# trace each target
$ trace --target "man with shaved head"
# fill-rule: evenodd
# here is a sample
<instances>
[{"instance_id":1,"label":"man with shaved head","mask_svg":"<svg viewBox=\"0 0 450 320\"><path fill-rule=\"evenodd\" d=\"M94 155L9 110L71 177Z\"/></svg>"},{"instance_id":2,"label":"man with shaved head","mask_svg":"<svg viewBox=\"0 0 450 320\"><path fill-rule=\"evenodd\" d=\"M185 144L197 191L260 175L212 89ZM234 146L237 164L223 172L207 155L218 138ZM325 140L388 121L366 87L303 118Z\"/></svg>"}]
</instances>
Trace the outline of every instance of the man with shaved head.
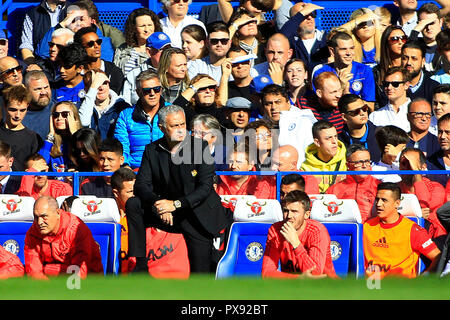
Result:
<instances>
[{"instance_id":1,"label":"man with shaved head","mask_svg":"<svg viewBox=\"0 0 450 320\"><path fill-rule=\"evenodd\" d=\"M290 145L283 145L278 148L273 152L272 159L272 165L271 169L274 171L281 171L285 172L294 171L299 171L298 167L301 162L299 162L299 155L297 150L294 146ZM319 194L319 187L317 179L311 175L304 175L303 177L305 180L305 187L304 191L308 194Z\"/></svg>"},{"instance_id":2,"label":"man with shaved head","mask_svg":"<svg viewBox=\"0 0 450 320\"><path fill-rule=\"evenodd\" d=\"M10 86L16 86L22 84L23 79L22 72L23 68L15 58L9 56L5 56L7 57L0 58L0 84L3 85L3 88Z\"/></svg>"},{"instance_id":3,"label":"man with shaved head","mask_svg":"<svg viewBox=\"0 0 450 320\"><path fill-rule=\"evenodd\" d=\"M34 222L26 234L24 251L25 261L25 272L33 278L45 279L49 276L54 276L66 273L69 267L75 266L75 270L77 275L83 278L87 277L87 273L103 273L103 268L99 248L86 224L76 216L59 208L55 198L47 196L43 196L36 200L33 210Z\"/></svg>"}]
</instances>

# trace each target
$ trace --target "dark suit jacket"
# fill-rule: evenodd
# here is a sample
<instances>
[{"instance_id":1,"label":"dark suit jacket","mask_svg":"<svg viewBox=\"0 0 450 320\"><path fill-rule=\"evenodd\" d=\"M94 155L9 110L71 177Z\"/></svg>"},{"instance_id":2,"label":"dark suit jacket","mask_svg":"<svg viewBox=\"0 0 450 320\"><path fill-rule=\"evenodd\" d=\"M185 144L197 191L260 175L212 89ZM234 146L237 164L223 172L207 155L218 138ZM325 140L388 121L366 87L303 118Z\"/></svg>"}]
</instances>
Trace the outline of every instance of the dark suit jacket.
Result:
<instances>
[{"instance_id":1,"label":"dark suit jacket","mask_svg":"<svg viewBox=\"0 0 450 320\"><path fill-rule=\"evenodd\" d=\"M450 232L446 237L442 250L441 257L436 271L439 276L445 268L450 258L450 253L449 249L450 243ZM450 202L446 202L442 207L438 209L436 213L439 220L446 230L450 231Z\"/></svg>"},{"instance_id":2,"label":"dark suit jacket","mask_svg":"<svg viewBox=\"0 0 450 320\"><path fill-rule=\"evenodd\" d=\"M215 174L215 166L206 142L188 135L176 155L183 159L182 164L178 164L184 195L178 199L169 199L172 200L180 200L182 205L181 210L192 211L206 231L213 235L218 234L223 229L231 223L222 205L220 198L213 188L213 178ZM167 192L169 184L174 183L170 178L168 163L170 155L166 148L168 148L164 137L146 146L138 173L134 188L135 195L140 198L144 208L149 209L153 206L156 201L162 199L167 199ZM177 215L178 210L173 213L175 220Z\"/></svg>"},{"instance_id":3,"label":"dark suit jacket","mask_svg":"<svg viewBox=\"0 0 450 320\"><path fill-rule=\"evenodd\" d=\"M13 175L12 174L9 178L7 183L6 186L3 186L3 194L14 194L19 190L22 178L21 176Z\"/></svg>"}]
</instances>

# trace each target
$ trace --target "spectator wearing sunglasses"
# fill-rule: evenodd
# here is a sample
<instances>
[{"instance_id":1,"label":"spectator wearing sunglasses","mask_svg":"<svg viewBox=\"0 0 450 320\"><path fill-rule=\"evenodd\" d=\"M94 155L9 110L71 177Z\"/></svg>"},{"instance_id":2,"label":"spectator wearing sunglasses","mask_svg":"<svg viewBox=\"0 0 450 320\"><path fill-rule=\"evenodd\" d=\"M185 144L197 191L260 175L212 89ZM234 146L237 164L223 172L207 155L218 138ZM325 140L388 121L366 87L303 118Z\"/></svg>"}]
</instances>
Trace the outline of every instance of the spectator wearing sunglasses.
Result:
<instances>
[{"instance_id":1,"label":"spectator wearing sunglasses","mask_svg":"<svg viewBox=\"0 0 450 320\"><path fill-rule=\"evenodd\" d=\"M117 119L121 111L131 106L120 97L117 94L114 90L111 90L110 80L106 72L98 69L92 69L87 71L83 79L86 90L86 95L82 101L79 110L80 117L82 126L91 128L99 132L102 140L108 137L113 137Z\"/></svg>"},{"instance_id":2,"label":"spectator wearing sunglasses","mask_svg":"<svg viewBox=\"0 0 450 320\"><path fill-rule=\"evenodd\" d=\"M429 2L430 3L425 3L417 10L418 18L418 23L411 33L410 39L414 41L422 42L426 49L425 60L425 70L434 73L437 69L440 56L437 52L437 47L436 36L442 29L443 23L443 19L440 15L440 8L436 4ZM423 37L418 37L420 33Z\"/></svg>"},{"instance_id":3,"label":"spectator wearing sunglasses","mask_svg":"<svg viewBox=\"0 0 450 320\"><path fill-rule=\"evenodd\" d=\"M379 126L392 125L397 126L407 132L410 132L410 125L407 119L407 109L411 99L407 96L408 84L406 70L401 67L392 67L387 70L383 83L383 87L388 100L387 104L381 108L373 112L369 115L369 119L374 125Z\"/></svg>"},{"instance_id":4,"label":"spectator wearing sunglasses","mask_svg":"<svg viewBox=\"0 0 450 320\"><path fill-rule=\"evenodd\" d=\"M25 159L30 155L37 152L41 146L42 140L37 133L26 127L22 122L27 112L28 106L31 100L31 97L26 88L22 85L17 85L9 88L3 91L3 95L5 102L5 111L3 116L3 120L0 125L0 140L10 145L12 150L12 155L15 159L12 168L15 171L23 171L25 168Z\"/></svg>"},{"instance_id":5,"label":"spectator wearing sunglasses","mask_svg":"<svg viewBox=\"0 0 450 320\"><path fill-rule=\"evenodd\" d=\"M171 47L171 42L169 37L165 33L161 32L154 32L147 38L146 47L146 51L149 56L147 60L138 67L133 69L125 75L123 86L121 93L121 95L126 102L133 105L138 101L139 97L136 91L136 79L140 73L146 70L152 70L153 72L157 72L161 55L164 49Z\"/></svg>"},{"instance_id":6,"label":"spectator wearing sunglasses","mask_svg":"<svg viewBox=\"0 0 450 320\"><path fill-rule=\"evenodd\" d=\"M194 24L199 25L206 30L204 24L200 21L187 15L189 7L193 0L162 0L162 11L168 15L160 20L163 32L167 34L171 40L171 46L178 48L182 48L182 43L181 32L183 28L189 25Z\"/></svg>"},{"instance_id":7,"label":"spectator wearing sunglasses","mask_svg":"<svg viewBox=\"0 0 450 320\"><path fill-rule=\"evenodd\" d=\"M70 101L77 104L85 94L84 89L83 77L82 73L87 60L87 55L85 49L79 44L74 43L62 48L58 54L58 58L61 62L60 72L61 76L61 80L56 83L54 87L56 95L56 101Z\"/></svg>"},{"instance_id":8,"label":"spectator wearing sunglasses","mask_svg":"<svg viewBox=\"0 0 450 320\"><path fill-rule=\"evenodd\" d=\"M346 175L345 179L329 187L326 192L328 194L335 194L338 199L355 199L361 213L362 223L371 217L371 212L375 199L377 187L381 181L368 174L359 174L357 175ZM346 154L347 168L348 171L371 171L371 161L370 152L362 145L358 144L354 144L348 147Z\"/></svg>"},{"instance_id":9,"label":"spectator wearing sunglasses","mask_svg":"<svg viewBox=\"0 0 450 320\"><path fill-rule=\"evenodd\" d=\"M370 153L370 159L375 162L379 161L381 157L381 153L377 144L375 137L375 132L377 128L369 119L368 113L369 111L369 107L359 96L352 94L346 94L341 97L338 104L339 110L344 121L344 126L341 133L338 136L339 140L342 141L347 148L355 144L363 145Z\"/></svg>"},{"instance_id":10,"label":"spectator wearing sunglasses","mask_svg":"<svg viewBox=\"0 0 450 320\"><path fill-rule=\"evenodd\" d=\"M416 148L422 151L425 156L430 156L440 149L437 137L429 131L432 120L436 123L436 119L432 117L432 108L430 103L424 98L415 98L408 106L408 111L407 118L410 124L411 131L408 133L410 140L407 145L407 147Z\"/></svg>"},{"instance_id":11,"label":"spectator wearing sunglasses","mask_svg":"<svg viewBox=\"0 0 450 320\"><path fill-rule=\"evenodd\" d=\"M312 70L317 64L326 63L329 55L326 40L328 35L322 30L317 29L315 20L317 16L317 11L324 8L310 2L309 3L299 2L290 9L291 17L283 26L280 32L286 36L289 40L290 46L293 50L293 57L300 59L306 63L308 70Z\"/></svg>"},{"instance_id":12,"label":"spectator wearing sunglasses","mask_svg":"<svg viewBox=\"0 0 450 320\"><path fill-rule=\"evenodd\" d=\"M63 101L55 104L52 109L49 121L49 132L43 146L39 151L39 152L44 158L46 162L50 167L51 171L56 172L67 172L73 165L70 159L71 139L72 135L81 128L81 123L77 107L71 101Z\"/></svg>"},{"instance_id":13,"label":"spectator wearing sunglasses","mask_svg":"<svg viewBox=\"0 0 450 320\"><path fill-rule=\"evenodd\" d=\"M158 74L149 69L140 73L136 80L136 89L139 99L135 105L122 111L117 120L114 135L121 143L123 147L123 151L124 161L133 169L140 167L142 156L146 145L161 138L164 135L158 126L158 112L161 107L165 106L165 101L162 95L162 86Z\"/></svg>"},{"instance_id":14,"label":"spectator wearing sunglasses","mask_svg":"<svg viewBox=\"0 0 450 320\"><path fill-rule=\"evenodd\" d=\"M0 58L4 58L4 57L8 56L9 47L9 43L6 30L1 30L0 33Z\"/></svg>"},{"instance_id":15,"label":"spectator wearing sunglasses","mask_svg":"<svg viewBox=\"0 0 450 320\"><path fill-rule=\"evenodd\" d=\"M231 46L231 42L228 29L225 23L221 22L215 22L207 26L208 35L206 39L206 45L208 53L206 57L188 62L188 70L189 78L193 78L198 74L209 74L218 83L220 83L222 75L222 65L226 62L227 54Z\"/></svg>"},{"instance_id":16,"label":"spectator wearing sunglasses","mask_svg":"<svg viewBox=\"0 0 450 320\"><path fill-rule=\"evenodd\" d=\"M81 172L91 172L100 171L99 166L99 153L98 148L101 141L102 141L98 132L90 128L81 128L75 132L72 136L71 143L71 149L69 153L69 157L74 165L74 170Z\"/></svg>"},{"instance_id":17,"label":"spectator wearing sunglasses","mask_svg":"<svg viewBox=\"0 0 450 320\"><path fill-rule=\"evenodd\" d=\"M74 42L82 45L86 51L87 57L87 61L84 72L85 73L90 70L97 69L104 71L109 79L111 90L118 94L121 90L123 85L124 76L121 70L114 64L112 62L101 59L102 40L95 31L95 27L85 27L87 28L82 28L75 33L74 38Z\"/></svg>"},{"instance_id":18,"label":"spectator wearing sunglasses","mask_svg":"<svg viewBox=\"0 0 450 320\"><path fill-rule=\"evenodd\" d=\"M21 85L23 81L23 74L22 72L24 69L17 59L9 56L5 56L7 57L0 58L0 86L1 84L3 89L14 86Z\"/></svg>"}]
</instances>

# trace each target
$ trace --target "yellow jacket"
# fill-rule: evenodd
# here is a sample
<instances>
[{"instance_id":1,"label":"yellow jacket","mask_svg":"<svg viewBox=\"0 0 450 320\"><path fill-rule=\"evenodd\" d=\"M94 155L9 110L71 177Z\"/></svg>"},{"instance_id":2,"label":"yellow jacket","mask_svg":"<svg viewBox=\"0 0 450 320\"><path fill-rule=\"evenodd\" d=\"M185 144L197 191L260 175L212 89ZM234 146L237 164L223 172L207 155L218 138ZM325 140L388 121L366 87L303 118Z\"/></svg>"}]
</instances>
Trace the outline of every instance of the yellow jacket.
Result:
<instances>
[{"instance_id":1,"label":"yellow jacket","mask_svg":"<svg viewBox=\"0 0 450 320\"><path fill-rule=\"evenodd\" d=\"M313 143L308 146L305 152L305 160L301 166L301 170L306 171L347 171L346 162L346 149L344 144L340 141L338 141L338 151L334 157L328 162L324 162L317 157L318 147ZM319 189L320 193L325 193L329 186L339 181L343 180L346 177L343 175L335 176L337 175L317 175L316 177L319 183Z\"/></svg>"}]
</instances>

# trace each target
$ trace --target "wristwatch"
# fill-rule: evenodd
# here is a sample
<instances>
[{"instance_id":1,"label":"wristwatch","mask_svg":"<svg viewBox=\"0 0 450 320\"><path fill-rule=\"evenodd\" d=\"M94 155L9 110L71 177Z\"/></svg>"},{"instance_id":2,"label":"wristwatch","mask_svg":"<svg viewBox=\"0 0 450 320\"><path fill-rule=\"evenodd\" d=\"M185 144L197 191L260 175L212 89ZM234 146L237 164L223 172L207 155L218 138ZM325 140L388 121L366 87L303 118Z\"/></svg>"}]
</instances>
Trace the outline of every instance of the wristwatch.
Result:
<instances>
[{"instance_id":1,"label":"wristwatch","mask_svg":"<svg viewBox=\"0 0 450 320\"><path fill-rule=\"evenodd\" d=\"M175 208L177 209L181 208L181 202L179 200L175 200L173 203Z\"/></svg>"},{"instance_id":2,"label":"wristwatch","mask_svg":"<svg viewBox=\"0 0 450 320\"><path fill-rule=\"evenodd\" d=\"M192 85L190 85L189 88L190 88L195 92L193 93L197 93L198 90Z\"/></svg>"}]
</instances>

